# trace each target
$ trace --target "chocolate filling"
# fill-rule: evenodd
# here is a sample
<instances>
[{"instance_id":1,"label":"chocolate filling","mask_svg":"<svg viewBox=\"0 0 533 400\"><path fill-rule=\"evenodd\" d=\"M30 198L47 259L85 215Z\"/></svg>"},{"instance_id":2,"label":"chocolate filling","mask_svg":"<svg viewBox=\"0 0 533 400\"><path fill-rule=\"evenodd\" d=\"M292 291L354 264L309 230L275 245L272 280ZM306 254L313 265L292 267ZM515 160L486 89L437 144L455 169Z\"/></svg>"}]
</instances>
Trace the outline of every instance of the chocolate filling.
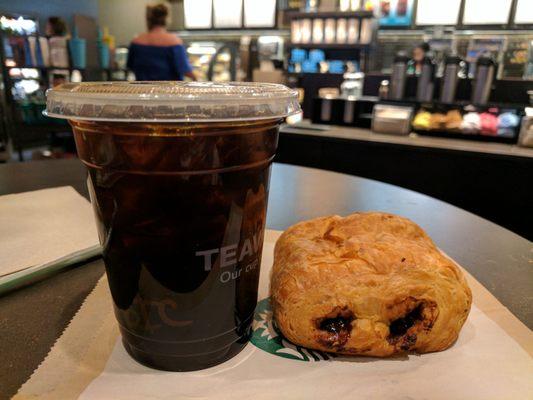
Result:
<instances>
[{"instance_id":1,"label":"chocolate filling","mask_svg":"<svg viewBox=\"0 0 533 400\"><path fill-rule=\"evenodd\" d=\"M341 309L338 306L334 311L323 318L316 320L316 326L319 331L321 331L316 340L323 345L331 348L335 347L341 349L346 343L350 336L352 328L351 324L355 317L353 313L345 307Z\"/></svg>"},{"instance_id":2,"label":"chocolate filling","mask_svg":"<svg viewBox=\"0 0 533 400\"><path fill-rule=\"evenodd\" d=\"M338 334L345 330L351 330L351 322L354 318L347 318L339 316L334 318L328 318L321 321L318 328L325 331L332 333Z\"/></svg>"},{"instance_id":3,"label":"chocolate filling","mask_svg":"<svg viewBox=\"0 0 533 400\"><path fill-rule=\"evenodd\" d=\"M406 315L391 322L389 328L391 337L397 337L405 335L409 329L413 326L418 322L423 320L422 311L423 307L421 303L414 309Z\"/></svg>"}]
</instances>

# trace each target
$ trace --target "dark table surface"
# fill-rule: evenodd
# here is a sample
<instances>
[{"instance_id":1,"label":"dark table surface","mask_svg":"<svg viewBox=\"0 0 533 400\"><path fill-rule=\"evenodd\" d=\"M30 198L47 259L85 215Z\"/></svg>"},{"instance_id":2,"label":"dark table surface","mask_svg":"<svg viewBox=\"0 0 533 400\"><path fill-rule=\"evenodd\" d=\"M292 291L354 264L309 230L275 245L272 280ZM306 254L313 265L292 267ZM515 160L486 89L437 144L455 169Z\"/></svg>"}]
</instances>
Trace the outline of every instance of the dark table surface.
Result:
<instances>
[{"instance_id":1,"label":"dark table surface","mask_svg":"<svg viewBox=\"0 0 533 400\"><path fill-rule=\"evenodd\" d=\"M271 229L282 230L301 220L332 214L346 215L355 211L379 210L403 215L421 225L441 248L465 268L529 328L533 328L533 243L497 225L458 208L419 193L371 180L313 169L276 164L273 170L270 193L267 226ZM0 398L10 398L39 365L104 272L101 258L65 271L49 279L0 297ZM0 195L67 185L72 186L87 198L86 175L81 163L77 159L0 165Z\"/></svg>"}]
</instances>

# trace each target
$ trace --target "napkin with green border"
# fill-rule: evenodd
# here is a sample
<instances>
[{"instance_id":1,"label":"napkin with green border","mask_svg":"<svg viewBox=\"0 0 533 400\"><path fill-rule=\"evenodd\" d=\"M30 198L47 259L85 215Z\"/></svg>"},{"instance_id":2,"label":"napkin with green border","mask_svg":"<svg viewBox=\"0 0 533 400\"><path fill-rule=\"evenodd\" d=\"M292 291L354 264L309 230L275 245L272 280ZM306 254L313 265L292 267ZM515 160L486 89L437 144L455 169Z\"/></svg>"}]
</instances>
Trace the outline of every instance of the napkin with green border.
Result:
<instances>
[{"instance_id":1,"label":"napkin with green border","mask_svg":"<svg viewBox=\"0 0 533 400\"><path fill-rule=\"evenodd\" d=\"M58 187L28 192L0 196L0 293L13 289L44 277L65 267L97 255L101 252L93 214L90 203L71 187Z\"/></svg>"}]
</instances>

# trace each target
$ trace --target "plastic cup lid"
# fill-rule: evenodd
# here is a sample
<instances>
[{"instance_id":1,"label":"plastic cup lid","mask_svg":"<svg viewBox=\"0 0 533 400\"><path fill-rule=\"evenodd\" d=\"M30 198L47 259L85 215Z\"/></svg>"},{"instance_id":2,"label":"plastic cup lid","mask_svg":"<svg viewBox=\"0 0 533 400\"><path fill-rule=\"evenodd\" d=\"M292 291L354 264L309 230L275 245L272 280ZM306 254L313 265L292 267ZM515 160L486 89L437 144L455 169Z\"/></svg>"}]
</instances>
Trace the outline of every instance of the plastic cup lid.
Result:
<instances>
[{"instance_id":1,"label":"plastic cup lid","mask_svg":"<svg viewBox=\"0 0 533 400\"><path fill-rule=\"evenodd\" d=\"M301 111L297 91L280 84L237 82L224 83L202 82L185 82L165 81L163 82L100 82L66 83L47 91L47 106L45 114L50 117L79 120L128 122L205 122L254 120L283 118Z\"/></svg>"}]
</instances>

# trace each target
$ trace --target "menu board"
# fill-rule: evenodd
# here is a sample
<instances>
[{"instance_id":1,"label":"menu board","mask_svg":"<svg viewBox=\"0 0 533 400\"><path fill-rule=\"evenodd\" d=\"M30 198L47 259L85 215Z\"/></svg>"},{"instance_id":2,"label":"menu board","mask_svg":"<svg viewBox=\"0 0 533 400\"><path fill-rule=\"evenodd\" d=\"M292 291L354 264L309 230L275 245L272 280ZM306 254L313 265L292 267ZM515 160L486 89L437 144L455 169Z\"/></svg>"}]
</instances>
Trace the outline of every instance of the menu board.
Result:
<instances>
[{"instance_id":1,"label":"menu board","mask_svg":"<svg viewBox=\"0 0 533 400\"><path fill-rule=\"evenodd\" d=\"M458 20L459 10L460 10L461 0L442 0L438 1L432 0L418 0L416 20L416 25L456 25Z\"/></svg>"},{"instance_id":2,"label":"menu board","mask_svg":"<svg viewBox=\"0 0 533 400\"><path fill-rule=\"evenodd\" d=\"M208 29L212 27L212 0L184 0L184 5L185 27L188 29Z\"/></svg>"},{"instance_id":3,"label":"menu board","mask_svg":"<svg viewBox=\"0 0 533 400\"><path fill-rule=\"evenodd\" d=\"M511 7L512 0L491 0L490 2L486 0L466 0L465 4L463 20L463 24L468 25L480 25L503 24L507 24Z\"/></svg>"},{"instance_id":4,"label":"menu board","mask_svg":"<svg viewBox=\"0 0 533 400\"><path fill-rule=\"evenodd\" d=\"M533 0L518 0L516 9L515 20L515 24L533 24Z\"/></svg>"},{"instance_id":5,"label":"menu board","mask_svg":"<svg viewBox=\"0 0 533 400\"><path fill-rule=\"evenodd\" d=\"M243 0L213 0L214 16L214 28L240 28L242 25L242 12Z\"/></svg>"},{"instance_id":6,"label":"menu board","mask_svg":"<svg viewBox=\"0 0 533 400\"><path fill-rule=\"evenodd\" d=\"M413 8L413 0L381 0L379 3L379 22L381 26L410 26L411 24Z\"/></svg>"},{"instance_id":7,"label":"menu board","mask_svg":"<svg viewBox=\"0 0 533 400\"><path fill-rule=\"evenodd\" d=\"M244 26L250 28L271 28L275 26L276 22L276 0L244 0Z\"/></svg>"}]
</instances>

